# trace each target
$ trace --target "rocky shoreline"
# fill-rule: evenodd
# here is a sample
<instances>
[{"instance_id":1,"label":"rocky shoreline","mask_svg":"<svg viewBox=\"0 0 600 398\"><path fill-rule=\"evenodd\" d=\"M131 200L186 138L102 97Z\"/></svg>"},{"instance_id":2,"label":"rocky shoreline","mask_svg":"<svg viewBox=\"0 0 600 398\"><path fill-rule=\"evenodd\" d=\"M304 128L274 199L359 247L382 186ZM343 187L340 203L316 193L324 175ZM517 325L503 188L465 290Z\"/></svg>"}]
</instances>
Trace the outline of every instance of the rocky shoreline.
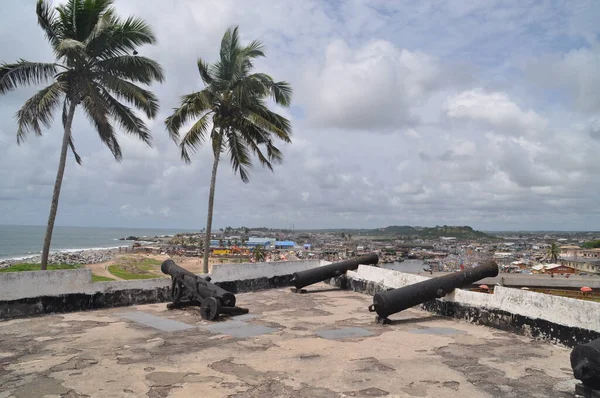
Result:
<instances>
[{"instance_id":1,"label":"rocky shoreline","mask_svg":"<svg viewBox=\"0 0 600 398\"><path fill-rule=\"evenodd\" d=\"M71 265L80 264L89 264L105 262L111 260L120 252L120 248L112 248L110 249L97 249L76 251L60 252L51 253L49 257L49 264L67 264ZM32 257L17 259L0 260L0 269L7 268L18 263L41 263L41 255L32 256Z\"/></svg>"}]
</instances>

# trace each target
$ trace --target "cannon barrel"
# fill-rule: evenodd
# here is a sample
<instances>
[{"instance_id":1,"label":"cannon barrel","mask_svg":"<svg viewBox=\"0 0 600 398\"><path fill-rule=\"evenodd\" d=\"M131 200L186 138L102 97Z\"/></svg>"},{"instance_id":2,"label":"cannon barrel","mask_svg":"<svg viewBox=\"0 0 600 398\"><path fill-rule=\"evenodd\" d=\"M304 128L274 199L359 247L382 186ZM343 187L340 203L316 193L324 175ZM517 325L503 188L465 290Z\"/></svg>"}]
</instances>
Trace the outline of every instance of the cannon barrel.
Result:
<instances>
[{"instance_id":1,"label":"cannon barrel","mask_svg":"<svg viewBox=\"0 0 600 398\"><path fill-rule=\"evenodd\" d=\"M595 389L600 389L600 338L587 343L576 346L571 353L570 358L571 364L575 378L582 381L585 386Z\"/></svg>"},{"instance_id":2,"label":"cannon barrel","mask_svg":"<svg viewBox=\"0 0 600 398\"><path fill-rule=\"evenodd\" d=\"M370 265L374 265L378 263L378 255L373 253L348 260L330 264L299 272L294 273L292 276L292 283L297 289L335 277L339 276L345 273L346 271L356 269L361 264Z\"/></svg>"},{"instance_id":3,"label":"cannon barrel","mask_svg":"<svg viewBox=\"0 0 600 398\"><path fill-rule=\"evenodd\" d=\"M167 259L161 265L161 271L165 274L170 275L174 281L180 283L193 295L199 295L203 300L209 297L213 297L219 300L222 306L230 307L234 307L236 302L235 294L229 292L205 279L179 266L172 260Z\"/></svg>"},{"instance_id":4,"label":"cannon barrel","mask_svg":"<svg viewBox=\"0 0 600 398\"><path fill-rule=\"evenodd\" d=\"M466 286L487 277L494 277L498 275L498 267L496 263L490 260L485 262L479 266L436 278L431 278L427 280L399 288L375 294L373 298L373 303L369 308L370 312L376 311L379 317L385 319L390 315L404 310L414 306L436 298L440 298L453 291L454 289Z\"/></svg>"}]
</instances>

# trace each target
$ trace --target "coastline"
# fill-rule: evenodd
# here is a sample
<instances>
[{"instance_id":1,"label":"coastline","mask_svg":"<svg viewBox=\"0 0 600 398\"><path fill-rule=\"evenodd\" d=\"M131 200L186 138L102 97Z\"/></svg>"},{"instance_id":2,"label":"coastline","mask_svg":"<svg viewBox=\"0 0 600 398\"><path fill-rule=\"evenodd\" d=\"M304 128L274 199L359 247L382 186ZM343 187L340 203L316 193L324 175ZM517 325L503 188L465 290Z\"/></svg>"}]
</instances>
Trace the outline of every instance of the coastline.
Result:
<instances>
[{"instance_id":1,"label":"coastline","mask_svg":"<svg viewBox=\"0 0 600 398\"><path fill-rule=\"evenodd\" d=\"M115 256L128 250L133 246L130 244L111 247L88 248L78 249L68 249L52 251L49 257L49 264L93 264L112 260ZM4 269L16 264L23 263L32 263L37 264L41 262L41 254L36 255L14 257L12 258L0 259L0 269Z\"/></svg>"}]
</instances>

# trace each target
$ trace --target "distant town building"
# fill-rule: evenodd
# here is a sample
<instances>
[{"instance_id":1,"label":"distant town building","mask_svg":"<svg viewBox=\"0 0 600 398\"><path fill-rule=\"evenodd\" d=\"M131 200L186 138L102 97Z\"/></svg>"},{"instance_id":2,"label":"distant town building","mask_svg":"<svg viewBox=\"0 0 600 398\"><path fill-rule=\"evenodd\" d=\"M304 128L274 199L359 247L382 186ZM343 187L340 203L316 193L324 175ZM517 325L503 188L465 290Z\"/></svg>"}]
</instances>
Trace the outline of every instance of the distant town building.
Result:
<instances>
[{"instance_id":1,"label":"distant town building","mask_svg":"<svg viewBox=\"0 0 600 398\"><path fill-rule=\"evenodd\" d=\"M276 238L263 238L251 237L246 241L245 245L249 247L263 246L266 249L275 249Z\"/></svg>"},{"instance_id":2,"label":"distant town building","mask_svg":"<svg viewBox=\"0 0 600 398\"><path fill-rule=\"evenodd\" d=\"M600 248L591 249L587 249L576 246L560 246L561 254L559 260L561 264L571 267L580 272L593 273L600 274Z\"/></svg>"},{"instance_id":3,"label":"distant town building","mask_svg":"<svg viewBox=\"0 0 600 398\"><path fill-rule=\"evenodd\" d=\"M276 241L275 244L275 248L278 249L292 249L296 247L297 246L295 242L291 241Z\"/></svg>"},{"instance_id":4,"label":"distant town building","mask_svg":"<svg viewBox=\"0 0 600 398\"><path fill-rule=\"evenodd\" d=\"M560 264L571 267L580 272L600 274L600 259L587 258L583 257L563 257L559 258Z\"/></svg>"}]
</instances>

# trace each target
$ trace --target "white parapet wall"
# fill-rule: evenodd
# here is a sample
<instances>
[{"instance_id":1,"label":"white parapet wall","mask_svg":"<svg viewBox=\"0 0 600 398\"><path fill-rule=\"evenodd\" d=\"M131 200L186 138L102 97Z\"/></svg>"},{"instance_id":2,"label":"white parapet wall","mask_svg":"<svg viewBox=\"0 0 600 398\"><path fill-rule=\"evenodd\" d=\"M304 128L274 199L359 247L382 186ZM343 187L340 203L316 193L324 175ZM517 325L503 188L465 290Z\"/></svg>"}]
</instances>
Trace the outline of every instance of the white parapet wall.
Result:
<instances>
[{"instance_id":1,"label":"white parapet wall","mask_svg":"<svg viewBox=\"0 0 600 398\"><path fill-rule=\"evenodd\" d=\"M79 269L75 270L30 271L18 272L9 272L0 274L0 300L14 300L24 298L43 296L53 296L64 294L83 292L87 292L92 284L92 273L90 269Z\"/></svg>"},{"instance_id":2,"label":"white parapet wall","mask_svg":"<svg viewBox=\"0 0 600 398\"><path fill-rule=\"evenodd\" d=\"M288 275L323 265L326 263L319 260L299 260L297 261L287 261L269 262L247 263L219 264L214 264L212 270L211 277L214 282L231 281L264 278L271 278L277 276Z\"/></svg>"},{"instance_id":3,"label":"white parapet wall","mask_svg":"<svg viewBox=\"0 0 600 398\"><path fill-rule=\"evenodd\" d=\"M600 303L556 296L500 286L494 286L494 294L481 293L458 289L445 296L442 300L461 304L467 306L498 310L531 318L545 320L560 325L600 332ZM388 288L398 288L429 279L428 277L365 265L360 265L356 272L349 271L348 276L353 279L376 283Z\"/></svg>"},{"instance_id":4,"label":"white parapet wall","mask_svg":"<svg viewBox=\"0 0 600 398\"><path fill-rule=\"evenodd\" d=\"M45 296L57 296L69 294L92 294L119 290L138 289L149 289L170 286L170 280L165 278L96 283L92 283L92 273L90 269L85 269L68 270L34 271L0 273L0 301L6 301Z\"/></svg>"},{"instance_id":5,"label":"white parapet wall","mask_svg":"<svg viewBox=\"0 0 600 398\"><path fill-rule=\"evenodd\" d=\"M0 301L6 301L45 296L59 296L69 294L86 294L107 293L122 290L139 289L143 290L168 287L171 283L170 278L162 278L138 280L92 283L92 273L90 269L85 268L74 270L31 271L0 273ZM246 280L287 275L300 271L320 266L326 263L319 260L301 260L299 261L248 263L226 264L215 264L211 276L213 282L220 282Z\"/></svg>"}]
</instances>

